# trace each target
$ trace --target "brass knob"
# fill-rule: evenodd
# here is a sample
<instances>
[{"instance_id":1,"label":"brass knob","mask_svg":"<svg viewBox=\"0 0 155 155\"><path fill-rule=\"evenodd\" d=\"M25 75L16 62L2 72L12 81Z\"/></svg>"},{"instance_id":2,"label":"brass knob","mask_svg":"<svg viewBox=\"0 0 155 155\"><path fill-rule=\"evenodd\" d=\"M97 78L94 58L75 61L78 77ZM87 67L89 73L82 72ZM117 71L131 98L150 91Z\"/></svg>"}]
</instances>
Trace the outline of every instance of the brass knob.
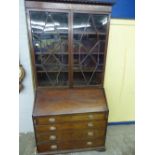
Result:
<instances>
[{"instance_id":1,"label":"brass knob","mask_svg":"<svg viewBox=\"0 0 155 155\"><path fill-rule=\"evenodd\" d=\"M88 132L88 136L93 136L95 134L92 132Z\"/></svg>"},{"instance_id":2,"label":"brass knob","mask_svg":"<svg viewBox=\"0 0 155 155\"><path fill-rule=\"evenodd\" d=\"M88 127L93 127L94 126L92 122L89 122L88 125Z\"/></svg>"},{"instance_id":3,"label":"brass knob","mask_svg":"<svg viewBox=\"0 0 155 155\"><path fill-rule=\"evenodd\" d=\"M51 147L49 148L53 149L57 149L57 145L51 145Z\"/></svg>"},{"instance_id":4,"label":"brass knob","mask_svg":"<svg viewBox=\"0 0 155 155\"><path fill-rule=\"evenodd\" d=\"M55 140L56 138L56 136L54 135L52 135L48 138L51 140Z\"/></svg>"},{"instance_id":5,"label":"brass knob","mask_svg":"<svg viewBox=\"0 0 155 155\"><path fill-rule=\"evenodd\" d=\"M88 117L91 119L93 119L93 115L91 113Z\"/></svg>"},{"instance_id":6,"label":"brass knob","mask_svg":"<svg viewBox=\"0 0 155 155\"><path fill-rule=\"evenodd\" d=\"M93 144L90 140L88 143L87 141L87 145L89 145L89 146Z\"/></svg>"},{"instance_id":7,"label":"brass knob","mask_svg":"<svg viewBox=\"0 0 155 155\"><path fill-rule=\"evenodd\" d=\"M50 129L52 131L56 130L56 127L55 126L51 126Z\"/></svg>"},{"instance_id":8,"label":"brass knob","mask_svg":"<svg viewBox=\"0 0 155 155\"><path fill-rule=\"evenodd\" d=\"M49 122L53 123L54 121L55 123L55 118L51 117L50 119L49 117Z\"/></svg>"}]
</instances>

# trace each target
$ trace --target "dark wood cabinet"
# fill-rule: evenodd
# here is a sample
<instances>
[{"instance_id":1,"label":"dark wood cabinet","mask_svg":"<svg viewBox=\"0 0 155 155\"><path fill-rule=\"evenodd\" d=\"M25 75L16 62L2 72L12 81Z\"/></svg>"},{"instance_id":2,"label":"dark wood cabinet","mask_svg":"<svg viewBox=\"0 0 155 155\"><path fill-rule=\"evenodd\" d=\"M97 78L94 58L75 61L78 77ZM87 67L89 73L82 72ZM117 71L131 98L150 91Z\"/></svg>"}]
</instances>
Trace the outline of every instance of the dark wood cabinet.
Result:
<instances>
[{"instance_id":1,"label":"dark wood cabinet","mask_svg":"<svg viewBox=\"0 0 155 155\"><path fill-rule=\"evenodd\" d=\"M39 154L50 154L71 152L78 151L84 151L94 149L96 150L105 149L105 142L108 117L108 106L103 86L107 47L111 9L113 3L102 2L97 0L96 1L64 0L52 1L54 0L42 1L32 1L30 0L25 2L31 57L33 76L35 87L35 100L33 114L33 119L36 142L37 150Z\"/></svg>"}]
</instances>

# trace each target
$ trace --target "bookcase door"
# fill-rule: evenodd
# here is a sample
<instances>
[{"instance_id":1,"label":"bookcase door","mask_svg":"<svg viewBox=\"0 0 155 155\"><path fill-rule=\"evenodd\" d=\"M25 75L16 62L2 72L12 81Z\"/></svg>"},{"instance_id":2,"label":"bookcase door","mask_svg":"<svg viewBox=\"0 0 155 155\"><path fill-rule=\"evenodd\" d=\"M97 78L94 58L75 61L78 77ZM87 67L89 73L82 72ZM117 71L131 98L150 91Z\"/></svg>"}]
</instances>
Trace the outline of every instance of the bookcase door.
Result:
<instances>
[{"instance_id":1,"label":"bookcase door","mask_svg":"<svg viewBox=\"0 0 155 155\"><path fill-rule=\"evenodd\" d=\"M102 84L102 82L104 59L105 51L104 51L106 42L105 44L107 33L107 29L109 17L110 16L105 14L87 13L74 13L73 16L73 68L73 85L76 86L98 86Z\"/></svg>"},{"instance_id":2,"label":"bookcase door","mask_svg":"<svg viewBox=\"0 0 155 155\"><path fill-rule=\"evenodd\" d=\"M33 51L34 53L35 64L37 79L38 86L67 86L69 85L68 74L68 58L69 54L68 49L68 13L61 12L39 11L35 11L31 10L30 12L29 10L30 20L30 24L32 40Z\"/></svg>"}]
</instances>

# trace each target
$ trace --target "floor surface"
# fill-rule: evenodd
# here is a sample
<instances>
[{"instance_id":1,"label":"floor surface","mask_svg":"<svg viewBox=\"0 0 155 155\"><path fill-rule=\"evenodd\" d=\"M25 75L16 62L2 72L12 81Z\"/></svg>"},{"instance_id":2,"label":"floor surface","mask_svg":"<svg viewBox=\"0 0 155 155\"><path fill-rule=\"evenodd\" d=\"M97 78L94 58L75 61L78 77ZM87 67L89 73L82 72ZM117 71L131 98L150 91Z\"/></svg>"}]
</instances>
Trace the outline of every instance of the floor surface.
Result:
<instances>
[{"instance_id":1,"label":"floor surface","mask_svg":"<svg viewBox=\"0 0 155 155\"><path fill-rule=\"evenodd\" d=\"M107 134L106 147L106 151L104 152L91 151L83 152L72 153L64 154L67 155L134 155L135 153L135 126L133 125L114 125L112 126L108 126ZM33 133L29 133L25 134L24 133L20 133L19 142L19 155L36 155L35 150L35 146L34 137Z\"/></svg>"}]
</instances>

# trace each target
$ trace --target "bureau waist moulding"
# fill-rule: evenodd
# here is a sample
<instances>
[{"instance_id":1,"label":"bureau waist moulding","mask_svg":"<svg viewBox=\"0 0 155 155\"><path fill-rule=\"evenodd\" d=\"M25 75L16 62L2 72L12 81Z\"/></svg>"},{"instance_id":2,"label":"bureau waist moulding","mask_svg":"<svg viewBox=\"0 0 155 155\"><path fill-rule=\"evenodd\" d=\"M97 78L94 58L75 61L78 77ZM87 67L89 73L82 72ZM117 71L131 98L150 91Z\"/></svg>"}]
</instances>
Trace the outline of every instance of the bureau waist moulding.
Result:
<instances>
[{"instance_id":1,"label":"bureau waist moulding","mask_svg":"<svg viewBox=\"0 0 155 155\"><path fill-rule=\"evenodd\" d=\"M105 143L108 115L108 107L106 97L103 86L106 57L111 9L113 3L107 2L88 0L84 1L80 0L44 0L32 1L25 1L26 14L32 66L35 95L35 100L33 112L33 120L36 143L37 151L39 155L43 155L72 152L76 151L99 150L105 150Z\"/></svg>"}]
</instances>

